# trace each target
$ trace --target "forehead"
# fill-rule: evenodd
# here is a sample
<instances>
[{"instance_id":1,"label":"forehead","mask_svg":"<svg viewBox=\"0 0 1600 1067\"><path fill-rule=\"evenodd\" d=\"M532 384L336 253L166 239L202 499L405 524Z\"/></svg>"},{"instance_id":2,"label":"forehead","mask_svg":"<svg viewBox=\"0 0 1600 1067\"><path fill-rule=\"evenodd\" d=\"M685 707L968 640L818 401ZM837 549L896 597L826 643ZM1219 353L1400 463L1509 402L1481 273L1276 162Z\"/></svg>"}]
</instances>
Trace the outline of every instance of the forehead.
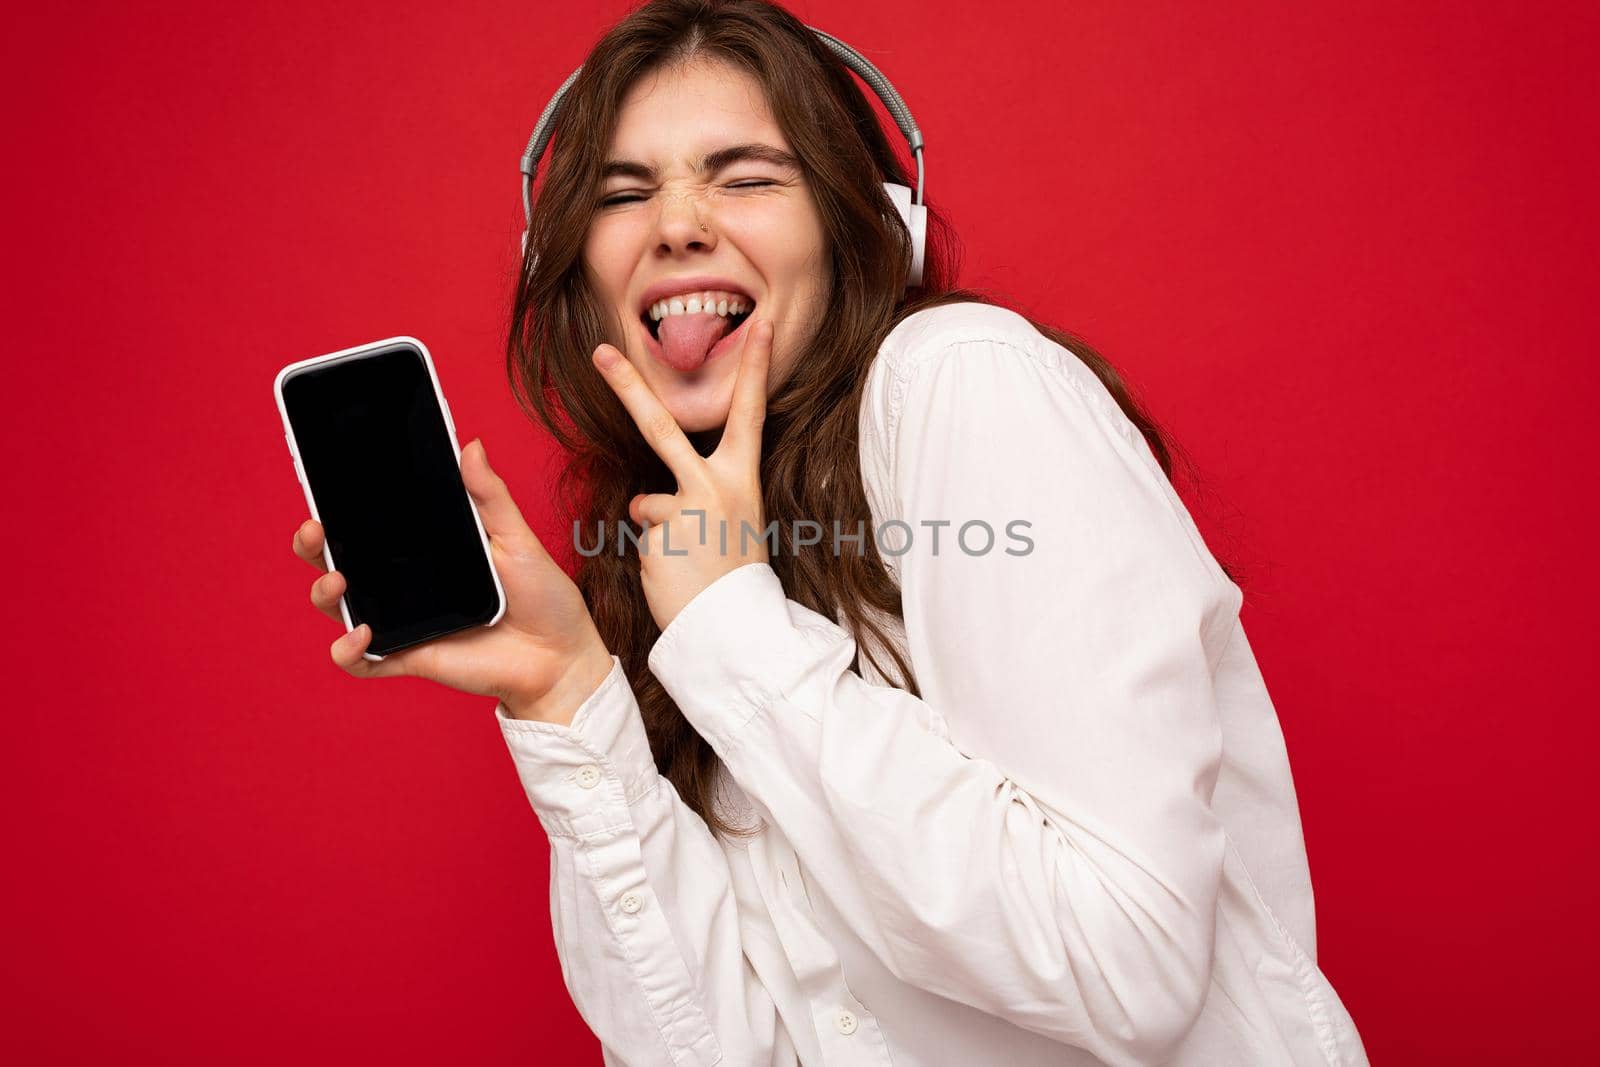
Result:
<instances>
[{"instance_id":1,"label":"forehead","mask_svg":"<svg viewBox=\"0 0 1600 1067\"><path fill-rule=\"evenodd\" d=\"M745 70L716 60L697 60L687 65L653 71L640 77L622 99L608 156L664 165L686 164L724 145L757 141L789 148L767 102L761 84Z\"/></svg>"}]
</instances>

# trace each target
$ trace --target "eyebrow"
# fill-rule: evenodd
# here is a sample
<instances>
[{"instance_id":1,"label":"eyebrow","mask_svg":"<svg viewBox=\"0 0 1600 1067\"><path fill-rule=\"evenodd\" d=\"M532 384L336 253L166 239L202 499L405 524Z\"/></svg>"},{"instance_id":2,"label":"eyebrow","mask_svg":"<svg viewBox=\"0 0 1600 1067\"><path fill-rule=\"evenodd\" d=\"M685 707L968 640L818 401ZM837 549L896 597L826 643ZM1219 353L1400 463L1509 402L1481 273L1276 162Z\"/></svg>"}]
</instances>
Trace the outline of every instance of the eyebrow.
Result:
<instances>
[{"instance_id":1,"label":"eyebrow","mask_svg":"<svg viewBox=\"0 0 1600 1067\"><path fill-rule=\"evenodd\" d=\"M798 161L789 153L770 145L758 143L746 143L724 147L708 154L700 160L695 169L699 174L716 173L735 163L742 162L765 162L776 166L798 169ZM651 165L631 160L609 160L603 166L602 180L614 177L628 177L648 181L659 179L659 169Z\"/></svg>"}]
</instances>

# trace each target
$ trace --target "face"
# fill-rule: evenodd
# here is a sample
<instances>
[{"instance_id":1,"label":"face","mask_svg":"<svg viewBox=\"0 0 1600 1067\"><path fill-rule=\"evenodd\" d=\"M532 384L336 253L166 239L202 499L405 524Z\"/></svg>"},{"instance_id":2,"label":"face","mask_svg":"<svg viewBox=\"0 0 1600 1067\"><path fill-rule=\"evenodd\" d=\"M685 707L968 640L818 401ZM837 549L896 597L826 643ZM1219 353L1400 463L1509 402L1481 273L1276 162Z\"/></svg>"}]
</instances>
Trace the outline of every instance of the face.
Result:
<instances>
[{"instance_id":1,"label":"face","mask_svg":"<svg viewBox=\"0 0 1600 1067\"><path fill-rule=\"evenodd\" d=\"M785 379L793 358L818 327L829 282L823 227L799 164L783 162L791 152L755 78L733 66L704 60L643 76L624 99L606 159L631 164L604 179L582 253L588 278L616 319L607 340L619 347L686 433L712 429L726 424L745 329L739 319L689 315L677 323L653 320L646 305L653 295L732 291L754 300L754 316L775 324L768 389ZM738 146L766 148L765 158L718 152ZM704 347L732 325L739 327L726 343ZM672 336L656 340L647 322Z\"/></svg>"}]
</instances>

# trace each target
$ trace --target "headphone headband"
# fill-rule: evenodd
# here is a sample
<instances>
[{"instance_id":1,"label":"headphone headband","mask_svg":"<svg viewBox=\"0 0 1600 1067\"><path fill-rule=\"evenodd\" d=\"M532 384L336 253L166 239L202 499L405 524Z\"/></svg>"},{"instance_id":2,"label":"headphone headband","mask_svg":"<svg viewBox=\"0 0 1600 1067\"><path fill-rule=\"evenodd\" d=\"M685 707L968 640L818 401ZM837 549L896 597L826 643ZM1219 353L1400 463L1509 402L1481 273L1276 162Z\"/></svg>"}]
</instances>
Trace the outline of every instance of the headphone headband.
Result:
<instances>
[{"instance_id":1,"label":"headphone headband","mask_svg":"<svg viewBox=\"0 0 1600 1067\"><path fill-rule=\"evenodd\" d=\"M905 138L916 162L917 180L914 201L905 186L889 182L883 183L912 237L912 261L907 286L921 283L925 234L923 137L908 107L888 79L856 49L826 32L807 26L809 30L870 87L886 108ZM526 225L531 226L533 181L541 158L554 130L554 124L565 95L583 69L581 64L567 78L545 106L520 161L522 196Z\"/></svg>"}]
</instances>

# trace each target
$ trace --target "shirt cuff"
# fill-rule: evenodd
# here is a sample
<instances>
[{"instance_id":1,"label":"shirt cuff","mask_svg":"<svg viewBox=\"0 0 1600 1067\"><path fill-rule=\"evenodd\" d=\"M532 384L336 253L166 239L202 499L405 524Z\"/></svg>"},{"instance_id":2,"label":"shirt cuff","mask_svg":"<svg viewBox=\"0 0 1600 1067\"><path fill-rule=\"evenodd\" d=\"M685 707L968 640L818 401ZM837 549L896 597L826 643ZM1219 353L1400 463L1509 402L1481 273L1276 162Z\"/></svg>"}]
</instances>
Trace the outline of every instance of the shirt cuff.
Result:
<instances>
[{"instance_id":1,"label":"shirt cuff","mask_svg":"<svg viewBox=\"0 0 1600 1067\"><path fill-rule=\"evenodd\" d=\"M649 668L697 731L709 741L731 740L750 719L791 691L833 651L846 633L833 622L787 597L780 580L767 562L743 564L716 579L687 603L655 642L648 657Z\"/></svg>"},{"instance_id":2,"label":"shirt cuff","mask_svg":"<svg viewBox=\"0 0 1600 1067\"><path fill-rule=\"evenodd\" d=\"M659 776L637 702L618 656L613 653L611 671L575 713L570 725L508 717L503 701L495 706L495 714L529 801L549 835L581 838L599 832L632 828L629 806L657 784Z\"/></svg>"}]
</instances>

